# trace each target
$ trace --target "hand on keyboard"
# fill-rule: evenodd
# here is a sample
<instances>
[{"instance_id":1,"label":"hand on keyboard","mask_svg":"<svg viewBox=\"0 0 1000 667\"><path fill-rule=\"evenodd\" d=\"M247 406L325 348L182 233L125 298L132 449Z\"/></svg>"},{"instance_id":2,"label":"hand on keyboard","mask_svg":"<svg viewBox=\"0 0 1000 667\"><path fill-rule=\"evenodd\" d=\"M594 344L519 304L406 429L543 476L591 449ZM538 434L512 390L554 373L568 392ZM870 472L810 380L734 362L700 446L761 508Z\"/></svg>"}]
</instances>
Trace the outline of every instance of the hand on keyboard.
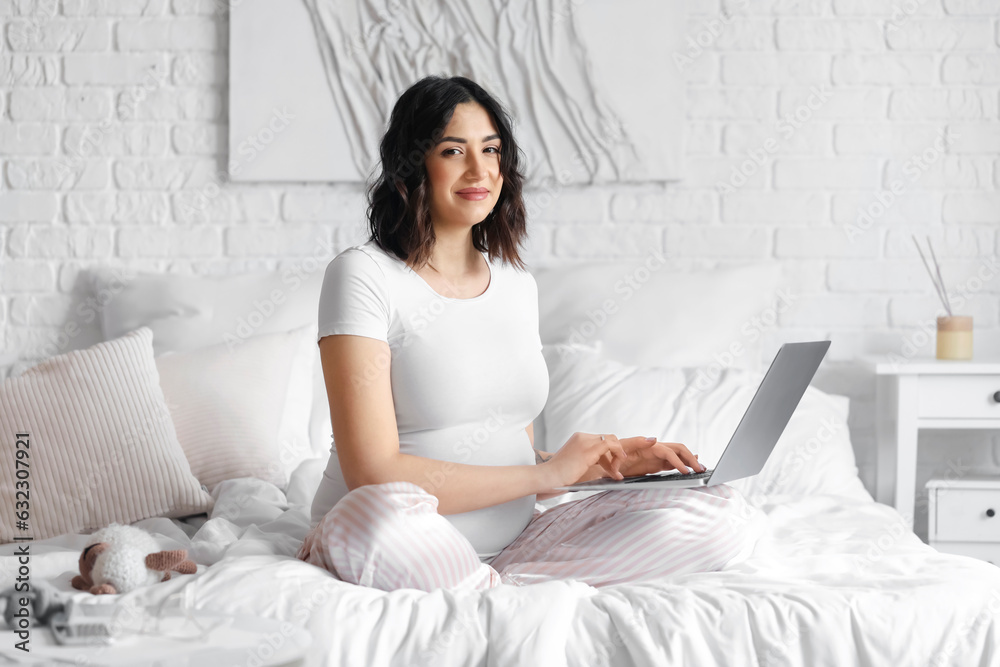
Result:
<instances>
[{"instance_id":1,"label":"hand on keyboard","mask_svg":"<svg viewBox=\"0 0 1000 667\"><path fill-rule=\"evenodd\" d=\"M632 482L645 479L652 477L663 478L682 477L693 479L697 479L707 477L711 475L714 469L707 469L703 471L695 473L682 473L675 470L667 471L661 473L657 473L626 478L621 481L628 482Z\"/></svg>"},{"instance_id":2,"label":"hand on keyboard","mask_svg":"<svg viewBox=\"0 0 1000 667\"><path fill-rule=\"evenodd\" d=\"M698 456L690 452L686 446L680 443L670 442L651 441L641 437L619 439L627 455L625 462L620 466L619 471L626 477L641 477L652 473L671 472L688 475L706 472L705 467L698 460Z\"/></svg>"}]
</instances>

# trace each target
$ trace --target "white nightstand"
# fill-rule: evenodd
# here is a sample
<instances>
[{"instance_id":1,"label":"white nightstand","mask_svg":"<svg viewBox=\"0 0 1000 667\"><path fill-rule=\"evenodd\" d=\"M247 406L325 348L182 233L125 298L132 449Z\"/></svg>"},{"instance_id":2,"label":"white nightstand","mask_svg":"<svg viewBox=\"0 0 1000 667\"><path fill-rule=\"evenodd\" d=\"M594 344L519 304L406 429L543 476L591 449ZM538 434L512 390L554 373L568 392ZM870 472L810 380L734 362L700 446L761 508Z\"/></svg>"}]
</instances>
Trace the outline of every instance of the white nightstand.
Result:
<instances>
[{"instance_id":1,"label":"white nightstand","mask_svg":"<svg viewBox=\"0 0 1000 667\"><path fill-rule=\"evenodd\" d=\"M1000 362L989 362L925 360L904 364L880 363L876 364L876 416L878 439L878 451L876 477L876 500L892 505L899 511L912 529L914 511L917 453L917 437L920 429L1000 429Z\"/></svg>"},{"instance_id":2,"label":"white nightstand","mask_svg":"<svg viewBox=\"0 0 1000 667\"><path fill-rule=\"evenodd\" d=\"M965 555L986 560L994 564L1000 564L1000 477L992 476L971 475L959 480L932 479L927 482L928 500L928 539L929 545L943 552Z\"/></svg>"}]
</instances>

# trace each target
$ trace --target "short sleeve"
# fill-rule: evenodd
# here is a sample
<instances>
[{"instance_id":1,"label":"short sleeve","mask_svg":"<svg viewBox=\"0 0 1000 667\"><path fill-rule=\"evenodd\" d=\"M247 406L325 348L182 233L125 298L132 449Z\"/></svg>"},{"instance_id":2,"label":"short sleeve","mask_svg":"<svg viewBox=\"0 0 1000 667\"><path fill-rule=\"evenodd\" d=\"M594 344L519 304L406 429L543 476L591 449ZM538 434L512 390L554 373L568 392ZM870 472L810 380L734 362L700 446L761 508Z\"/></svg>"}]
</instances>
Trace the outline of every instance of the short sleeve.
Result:
<instances>
[{"instance_id":1,"label":"short sleeve","mask_svg":"<svg viewBox=\"0 0 1000 667\"><path fill-rule=\"evenodd\" d=\"M387 342L390 321L388 296L384 274L373 258L358 248L349 248L338 255L327 266L321 291L318 312L318 339L335 334L350 334L373 338Z\"/></svg>"}]
</instances>

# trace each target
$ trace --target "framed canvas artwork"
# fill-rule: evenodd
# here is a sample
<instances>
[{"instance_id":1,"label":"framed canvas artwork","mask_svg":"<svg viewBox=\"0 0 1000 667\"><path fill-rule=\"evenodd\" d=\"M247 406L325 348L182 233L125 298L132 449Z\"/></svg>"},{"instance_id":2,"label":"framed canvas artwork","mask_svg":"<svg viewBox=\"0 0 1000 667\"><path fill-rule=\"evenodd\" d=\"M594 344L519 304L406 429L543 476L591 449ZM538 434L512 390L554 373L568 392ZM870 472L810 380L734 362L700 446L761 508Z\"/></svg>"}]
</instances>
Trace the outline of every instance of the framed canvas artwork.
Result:
<instances>
[{"instance_id":1,"label":"framed canvas artwork","mask_svg":"<svg viewBox=\"0 0 1000 667\"><path fill-rule=\"evenodd\" d=\"M296 0L278 3L265 0L243 0L230 11L229 172L233 181L354 182L366 181L377 163L378 144L395 100L409 85L426 75L467 76L496 96L512 114L515 132L526 158L524 171L528 184L675 181L681 174L683 151L684 90L681 73L672 56L681 49L685 23L684 3L637 0L472 0L464 3L445 0Z\"/></svg>"}]
</instances>

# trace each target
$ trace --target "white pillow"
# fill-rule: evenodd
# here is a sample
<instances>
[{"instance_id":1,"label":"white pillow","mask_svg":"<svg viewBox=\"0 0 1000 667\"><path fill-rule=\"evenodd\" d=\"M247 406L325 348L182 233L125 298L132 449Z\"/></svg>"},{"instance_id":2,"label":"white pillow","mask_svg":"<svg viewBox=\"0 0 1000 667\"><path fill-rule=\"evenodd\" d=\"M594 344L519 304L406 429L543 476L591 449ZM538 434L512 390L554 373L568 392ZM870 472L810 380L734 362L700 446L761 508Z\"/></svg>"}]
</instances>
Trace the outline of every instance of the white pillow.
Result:
<instances>
[{"instance_id":1,"label":"white pillow","mask_svg":"<svg viewBox=\"0 0 1000 667\"><path fill-rule=\"evenodd\" d=\"M538 287L540 336L543 344L568 343L586 344L601 343L606 356L626 364L675 367L709 365L753 369L759 368L761 332L774 328L778 312L791 306L795 297L781 288L782 270L778 263L698 271L669 269L660 255L653 254L641 260L541 268L534 273Z\"/></svg>"},{"instance_id":2,"label":"white pillow","mask_svg":"<svg viewBox=\"0 0 1000 667\"><path fill-rule=\"evenodd\" d=\"M598 346L556 345L542 347L550 375L550 392L544 411L549 451L557 451L574 432L612 433L621 438L636 436L656 436L660 441L684 443L709 468L716 464L762 379L763 373L732 369L709 373L703 368L638 367L625 365L606 358ZM808 388L760 474L730 483L748 495L792 494L797 495L832 494L872 501L859 478L847 424L849 399ZM561 501L584 497L576 492L561 497Z\"/></svg>"},{"instance_id":3,"label":"white pillow","mask_svg":"<svg viewBox=\"0 0 1000 667\"><path fill-rule=\"evenodd\" d=\"M312 456L307 429L311 404L308 397L289 388L311 388L313 327L304 326L289 332L252 336L231 349L224 343L190 351L165 353L156 359L162 389L174 420L178 438L196 477L211 490L221 481L241 477L256 477L285 489L289 475L303 460Z\"/></svg>"},{"instance_id":4,"label":"white pillow","mask_svg":"<svg viewBox=\"0 0 1000 667\"><path fill-rule=\"evenodd\" d=\"M321 482L332 452L325 455L305 460L298 466L291 476L285 492L286 498L289 505L304 505L308 514Z\"/></svg>"},{"instance_id":5,"label":"white pillow","mask_svg":"<svg viewBox=\"0 0 1000 667\"><path fill-rule=\"evenodd\" d=\"M0 542L8 543L18 536L30 536L36 540L100 528L113 522L130 523L151 517L179 517L207 512L214 502L193 475L180 444L160 385L152 347L153 334L149 328L140 328L119 338L49 358L0 385L0 422L5 432L0 443ZM28 530L17 529L14 501L26 502ZM28 433L27 446L16 445L16 433Z\"/></svg>"},{"instance_id":6,"label":"white pillow","mask_svg":"<svg viewBox=\"0 0 1000 667\"><path fill-rule=\"evenodd\" d=\"M234 345L248 337L288 331L307 325L315 332L324 265L307 258L298 273L289 268L279 272L260 272L226 276L209 276L132 272L123 277L118 271L107 267L91 269L93 291L101 309L101 325L106 339L141 326L148 326L154 331L154 348L157 356L169 351L186 351L224 343ZM310 401L308 432L312 456L329 454L332 429L325 385L315 335L310 353L312 368L311 387L294 385L291 390L302 400ZM292 465L284 471L289 476L296 465ZM285 423L297 419L291 415L286 415Z\"/></svg>"}]
</instances>

